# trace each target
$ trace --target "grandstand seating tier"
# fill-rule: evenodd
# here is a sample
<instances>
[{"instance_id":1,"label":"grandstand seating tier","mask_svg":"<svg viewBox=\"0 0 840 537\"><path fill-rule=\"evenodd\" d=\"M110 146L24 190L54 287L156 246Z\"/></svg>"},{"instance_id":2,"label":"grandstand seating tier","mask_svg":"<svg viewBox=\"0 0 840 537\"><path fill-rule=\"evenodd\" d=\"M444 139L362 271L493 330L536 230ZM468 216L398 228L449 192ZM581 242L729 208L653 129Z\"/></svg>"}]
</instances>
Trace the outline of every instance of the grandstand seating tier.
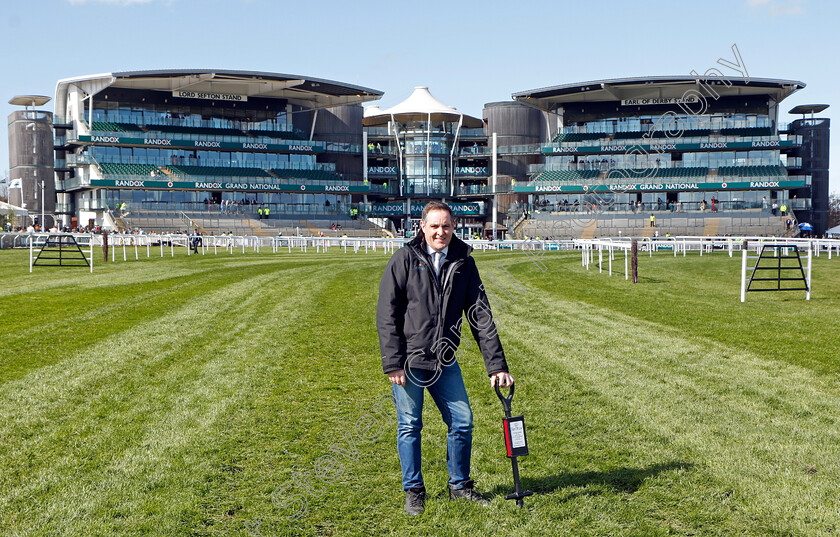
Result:
<instances>
[{"instance_id":1,"label":"grandstand seating tier","mask_svg":"<svg viewBox=\"0 0 840 537\"><path fill-rule=\"evenodd\" d=\"M622 178L639 180L658 179L675 179L698 180L707 176L711 172L708 167L666 167L662 168L638 169L621 169L617 168L606 170L607 179L617 179ZM786 177L786 169L780 165L762 165L760 166L725 166L717 169L717 177L770 178ZM597 178L601 172L595 168L594 170L546 170L539 173L533 178L532 183L553 182L567 182Z\"/></svg>"},{"instance_id":2,"label":"grandstand seating tier","mask_svg":"<svg viewBox=\"0 0 840 537\"><path fill-rule=\"evenodd\" d=\"M156 166L147 164L133 164L111 163L100 163L99 167L102 173L106 175L129 175L146 176L162 174L164 173Z\"/></svg>"},{"instance_id":3,"label":"grandstand seating tier","mask_svg":"<svg viewBox=\"0 0 840 537\"><path fill-rule=\"evenodd\" d=\"M754 178L769 177L776 178L786 176L786 170L780 165L762 165L758 166L723 166L718 168L718 176Z\"/></svg>"},{"instance_id":4,"label":"grandstand seating tier","mask_svg":"<svg viewBox=\"0 0 840 537\"><path fill-rule=\"evenodd\" d=\"M180 175L188 175L218 177L271 177L265 170L259 168L237 167L223 167L201 166L177 165L169 165L168 168L172 173Z\"/></svg>"},{"instance_id":5,"label":"grandstand seating tier","mask_svg":"<svg viewBox=\"0 0 840 537\"><path fill-rule=\"evenodd\" d=\"M700 236L710 229L715 229L717 235L732 234L775 236L787 236L783 217L739 211L710 215L702 215L696 212L682 213L657 213L656 228L649 228L649 214L609 213L590 215L586 218L581 218L581 213L555 214L540 214L523 222L516 230L517 237L535 237L559 239L594 237L637 237L645 235L652 236L654 231L658 231L661 238L667 233L678 235Z\"/></svg>"},{"instance_id":6,"label":"grandstand seating tier","mask_svg":"<svg viewBox=\"0 0 840 537\"><path fill-rule=\"evenodd\" d=\"M334 172L323 170L302 170L280 169L274 169L270 170L272 174L280 178L311 180L325 180L330 181L341 180L341 176Z\"/></svg>"},{"instance_id":7,"label":"grandstand seating tier","mask_svg":"<svg viewBox=\"0 0 840 537\"><path fill-rule=\"evenodd\" d=\"M589 179L599 176L600 171L596 169L591 170L547 170L540 172L534 180L538 182L549 181L564 181L585 179Z\"/></svg>"}]
</instances>

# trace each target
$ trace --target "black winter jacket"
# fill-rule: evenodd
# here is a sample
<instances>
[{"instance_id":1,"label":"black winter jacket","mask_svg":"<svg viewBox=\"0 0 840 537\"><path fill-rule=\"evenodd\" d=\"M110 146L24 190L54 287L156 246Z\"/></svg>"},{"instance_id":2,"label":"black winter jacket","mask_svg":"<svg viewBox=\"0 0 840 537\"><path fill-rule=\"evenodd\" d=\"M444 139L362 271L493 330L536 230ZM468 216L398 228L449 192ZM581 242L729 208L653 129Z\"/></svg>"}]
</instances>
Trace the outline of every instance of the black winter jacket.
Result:
<instances>
[{"instance_id":1,"label":"black winter jacket","mask_svg":"<svg viewBox=\"0 0 840 537\"><path fill-rule=\"evenodd\" d=\"M473 248L454 236L440 270L440 279L436 278L431 258L427 253L425 237L421 232L416 237L392 256L387 265L380 284L376 319L384 373L402 369L417 369L434 370L453 361L457 356L464 313L484 359L488 375L508 370L503 350L475 262L470 255Z\"/></svg>"}]
</instances>

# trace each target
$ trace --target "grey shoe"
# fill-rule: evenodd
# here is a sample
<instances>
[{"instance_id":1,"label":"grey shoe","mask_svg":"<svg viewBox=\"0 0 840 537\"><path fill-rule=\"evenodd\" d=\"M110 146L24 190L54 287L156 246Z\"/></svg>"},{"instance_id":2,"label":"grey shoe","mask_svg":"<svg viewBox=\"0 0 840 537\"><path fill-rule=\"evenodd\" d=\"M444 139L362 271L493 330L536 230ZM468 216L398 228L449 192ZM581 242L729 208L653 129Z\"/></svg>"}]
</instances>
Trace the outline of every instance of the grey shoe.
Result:
<instances>
[{"instance_id":1,"label":"grey shoe","mask_svg":"<svg viewBox=\"0 0 840 537\"><path fill-rule=\"evenodd\" d=\"M450 500L454 500L463 498L484 506L490 505L490 501L488 500L479 493L474 490L474 481L470 480L465 483L464 487L459 489L449 488L449 494Z\"/></svg>"},{"instance_id":2,"label":"grey shoe","mask_svg":"<svg viewBox=\"0 0 840 537\"><path fill-rule=\"evenodd\" d=\"M409 515L414 516L422 514L424 511L425 501L426 495L424 487L417 487L406 490L405 512Z\"/></svg>"}]
</instances>

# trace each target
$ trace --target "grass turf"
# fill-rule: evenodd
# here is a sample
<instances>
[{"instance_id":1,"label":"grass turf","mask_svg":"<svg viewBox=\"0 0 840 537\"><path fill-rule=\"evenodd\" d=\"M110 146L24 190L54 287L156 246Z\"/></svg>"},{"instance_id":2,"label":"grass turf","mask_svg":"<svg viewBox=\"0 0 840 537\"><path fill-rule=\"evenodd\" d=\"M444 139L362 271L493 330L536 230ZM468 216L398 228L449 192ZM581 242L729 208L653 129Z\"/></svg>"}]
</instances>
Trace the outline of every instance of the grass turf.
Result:
<instances>
[{"instance_id":1,"label":"grass turf","mask_svg":"<svg viewBox=\"0 0 840 537\"><path fill-rule=\"evenodd\" d=\"M446 500L445 430L434 405L426 405L423 472L431 495L424 516L410 519L404 515L392 406L381 405L390 388L381 372L374 318L378 281L387 258L382 254L249 254L144 259L97 266L92 276L83 269L38 268L26 274L26 251L0 253L4 279L0 299L0 535L484 535L699 535L742 536L833 535L840 531L840 440L836 421L840 415L837 351L840 310L840 260L815 259L813 300L806 302L802 292L749 294L745 305L738 302L740 260L723 254L640 257L640 285L581 268L579 254L546 254L544 273L522 253L476 254L487 285L496 297L495 311L511 368L518 380L513 412L526 414L531 455L520 460L524 486L536 492L521 511L503 497L513 488L509 462L503 455L500 421L502 411L473 344L460 359L476 418L472 475L494 500L490 509ZM502 265L522 285L501 290L491 281L511 283L497 268Z\"/></svg>"}]
</instances>

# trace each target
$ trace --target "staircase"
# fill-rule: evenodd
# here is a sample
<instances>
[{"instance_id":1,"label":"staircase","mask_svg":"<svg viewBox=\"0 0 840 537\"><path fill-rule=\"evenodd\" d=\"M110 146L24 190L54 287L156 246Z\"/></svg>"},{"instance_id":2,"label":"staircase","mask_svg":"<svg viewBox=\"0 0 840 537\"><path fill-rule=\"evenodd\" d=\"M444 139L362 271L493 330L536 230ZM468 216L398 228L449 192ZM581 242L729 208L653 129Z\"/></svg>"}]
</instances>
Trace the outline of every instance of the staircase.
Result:
<instances>
[{"instance_id":1,"label":"staircase","mask_svg":"<svg viewBox=\"0 0 840 537\"><path fill-rule=\"evenodd\" d=\"M714 236L718 235L720 226L720 218L706 218L704 227L703 236Z\"/></svg>"},{"instance_id":2,"label":"staircase","mask_svg":"<svg viewBox=\"0 0 840 537\"><path fill-rule=\"evenodd\" d=\"M517 219L509 228L513 237L522 238L523 233L519 228L527 219L526 213L522 213Z\"/></svg>"},{"instance_id":3,"label":"staircase","mask_svg":"<svg viewBox=\"0 0 840 537\"><path fill-rule=\"evenodd\" d=\"M203 235L207 235L209 234L205 228L199 223L193 220L185 213L181 211L180 215L185 225L189 226L189 231L192 232L192 229L196 229Z\"/></svg>"},{"instance_id":4,"label":"staircase","mask_svg":"<svg viewBox=\"0 0 840 537\"><path fill-rule=\"evenodd\" d=\"M273 235L267 232L259 223L259 222L253 219L246 219L245 221L251 230L253 231L254 235L259 236L268 237Z\"/></svg>"},{"instance_id":5,"label":"staircase","mask_svg":"<svg viewBox=\"0 0 840 537\"><path fill-rule=\"evenodd\" d=\"M595 238L596 233L597 229L598 219L592 219L584 228L581 234L581 239L591 239Z\"/></svg>"},{"instance_id":6,"label":"staircase","mask_svg":"<svg viewBox=\"0 0 840 537\"><path fill-rule=\"evenodd\" d=\"M309 221L305 220L301 220L301 224L307 228L311 234L317 236L320 232L320 230L316 227L312 225Z\"/></svg>"}]
</instances>

